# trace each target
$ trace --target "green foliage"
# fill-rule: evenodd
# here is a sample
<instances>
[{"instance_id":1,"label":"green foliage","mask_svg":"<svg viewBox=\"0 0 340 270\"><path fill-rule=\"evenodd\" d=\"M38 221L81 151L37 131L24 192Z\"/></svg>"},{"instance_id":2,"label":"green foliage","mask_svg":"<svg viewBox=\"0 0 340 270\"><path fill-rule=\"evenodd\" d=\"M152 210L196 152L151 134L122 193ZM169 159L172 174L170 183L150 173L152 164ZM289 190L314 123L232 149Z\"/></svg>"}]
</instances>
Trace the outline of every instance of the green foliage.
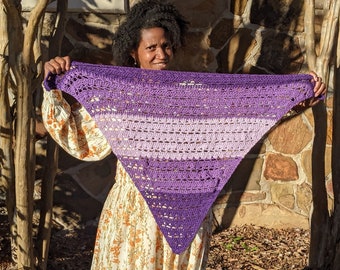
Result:
<instances>
[{"instance_id":1,"label":"green foliage","mask_svg":"<svg viewBox=\"0 0 340 270\"><path fill-rule=\"evenodd\" d=\"M224 248L231 251L231 250L238 249L242 249L247 252L253 252L258 250L258 247L249 245L244 241L244 237L240 236L235 236L235 237L231 239L231 240L224 244Z\"/></svg>"}]
</instances>

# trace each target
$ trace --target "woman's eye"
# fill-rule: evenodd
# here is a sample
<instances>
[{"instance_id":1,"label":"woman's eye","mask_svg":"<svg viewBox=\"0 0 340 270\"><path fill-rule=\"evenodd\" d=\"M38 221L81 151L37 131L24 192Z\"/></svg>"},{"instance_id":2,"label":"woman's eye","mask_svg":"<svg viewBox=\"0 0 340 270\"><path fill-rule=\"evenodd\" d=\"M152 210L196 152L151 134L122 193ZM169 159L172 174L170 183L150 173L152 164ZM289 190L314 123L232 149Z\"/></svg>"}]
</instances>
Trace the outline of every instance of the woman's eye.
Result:
<instances>
[{"instance_id":1,"label":"woman's eye","mask_svg":"<svg viewBox=\"0 0 340 270\"><path fill-rule=\"evenodd\" d=\"M165 43L164 48L169 49L173 48L172 47L171 44L166 44Z\"/></svg>"}]
</instances>

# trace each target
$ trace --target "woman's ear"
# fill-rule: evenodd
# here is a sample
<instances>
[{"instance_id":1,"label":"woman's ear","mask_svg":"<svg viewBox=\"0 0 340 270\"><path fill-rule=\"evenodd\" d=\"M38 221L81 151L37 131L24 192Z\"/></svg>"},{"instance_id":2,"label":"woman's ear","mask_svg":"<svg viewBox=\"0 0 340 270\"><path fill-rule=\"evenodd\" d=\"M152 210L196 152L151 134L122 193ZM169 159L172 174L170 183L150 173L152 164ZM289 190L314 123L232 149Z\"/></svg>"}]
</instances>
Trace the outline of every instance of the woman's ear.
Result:
<instances>
[{"instance_id":1,"label":"woman's ear","mask_svg":"<svg viewBox=\"0 0 340 270\"><path fill-rule=\"evenodd\" d=\"M131 56L134 60L134 66L137 66L137 55L136 51L132 51L130 54Z\"/></svg>"}]
</instances>

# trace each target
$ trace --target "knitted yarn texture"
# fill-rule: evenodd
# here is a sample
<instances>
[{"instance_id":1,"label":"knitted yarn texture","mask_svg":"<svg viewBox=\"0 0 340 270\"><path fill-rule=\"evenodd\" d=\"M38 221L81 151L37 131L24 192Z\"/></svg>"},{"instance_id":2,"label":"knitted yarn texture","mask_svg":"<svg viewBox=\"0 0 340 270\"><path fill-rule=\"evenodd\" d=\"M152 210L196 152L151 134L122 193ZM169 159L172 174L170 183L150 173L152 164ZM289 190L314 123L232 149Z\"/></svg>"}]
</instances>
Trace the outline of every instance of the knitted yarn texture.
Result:
<instances>
[{"instance_id":1,"label":"knitted yarn texture","mask_svg":"<svg viewBox=\"0 0 340 270\"><path fill-rule=\"evenodd\" d=\"M172 249L177 254L181 253L189 246L207 213L218 195L248 151L291 109L299 103L314 96L310 75L303 74L289 75L257 75L143 70L145 69L90 64L73 62L70 70L60 77L50 74L44 82L46 90L59 89L75 97L91 115L107 139L117 157L121 162L146 201L157 223Z\"/></svg>"}]
</instances>

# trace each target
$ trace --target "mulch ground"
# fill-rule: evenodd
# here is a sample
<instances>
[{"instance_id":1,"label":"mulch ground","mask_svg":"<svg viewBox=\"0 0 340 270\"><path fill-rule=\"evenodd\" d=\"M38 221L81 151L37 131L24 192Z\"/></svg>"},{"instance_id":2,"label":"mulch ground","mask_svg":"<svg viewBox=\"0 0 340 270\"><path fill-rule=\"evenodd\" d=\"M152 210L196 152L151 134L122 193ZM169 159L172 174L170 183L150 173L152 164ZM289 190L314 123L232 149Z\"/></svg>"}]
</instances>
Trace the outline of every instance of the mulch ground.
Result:
<instances>
[{"instance_id":1,"label":"mulch ground","mask_svg":"<svg viewBox=\"0 0 340 270\"><path fill-rule=\"evenodd\" d=\"M309 238L309 231L300 229L272 229L250 225L236 227L232 227L214 235L211 243L208 270L214 270L239 269L273 270L296 269L294 270L305 269L308 264Z\"/></svg>"}]
</instances>

